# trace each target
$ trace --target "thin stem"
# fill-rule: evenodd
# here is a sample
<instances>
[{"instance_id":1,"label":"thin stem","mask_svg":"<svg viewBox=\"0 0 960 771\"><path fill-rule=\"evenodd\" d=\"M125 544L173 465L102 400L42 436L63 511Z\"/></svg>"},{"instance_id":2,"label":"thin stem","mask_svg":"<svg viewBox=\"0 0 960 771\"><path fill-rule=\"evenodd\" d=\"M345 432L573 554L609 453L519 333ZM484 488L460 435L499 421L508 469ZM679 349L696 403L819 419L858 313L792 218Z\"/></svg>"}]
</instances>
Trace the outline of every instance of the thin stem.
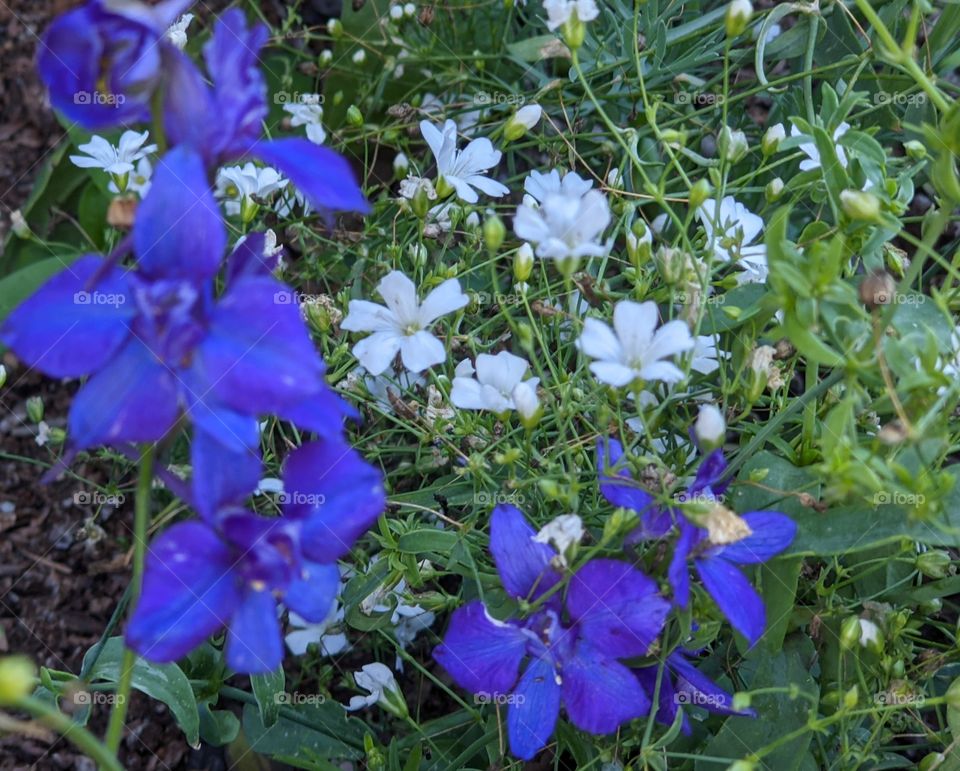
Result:
<instances>
[{"instance_id":1,"label":"thin stem","mask_svg":"<svg viewBox=\"0 0 960 771\"><path fill-rule=\"evenodd\" d=\"M154 446L151 444L144 447L141 457L135 504L134 532L133 570L130 593L130 607L135 608L139 598L142 582L147 533L149 522L154 459ZM110 716L105 742L107 747L116 755L122 737L136 656L128 647L124 653L121 676L117 691L117 697Z\"/></svg>"},{"instance_id":2,"label":"thin stem","mask_svg":"<svg viewBox=\"0 0 960 771\"><path fill-rule=\"evenodd\" d=\"M14 704L15 708L28 713L40 722L72 743L86 755L96 761L101 771L123 771L123 768L115 757L115 753L99 741L86 729L58 710L52 705L31 696L19 698Z\"/></svg>"}]
</instances>

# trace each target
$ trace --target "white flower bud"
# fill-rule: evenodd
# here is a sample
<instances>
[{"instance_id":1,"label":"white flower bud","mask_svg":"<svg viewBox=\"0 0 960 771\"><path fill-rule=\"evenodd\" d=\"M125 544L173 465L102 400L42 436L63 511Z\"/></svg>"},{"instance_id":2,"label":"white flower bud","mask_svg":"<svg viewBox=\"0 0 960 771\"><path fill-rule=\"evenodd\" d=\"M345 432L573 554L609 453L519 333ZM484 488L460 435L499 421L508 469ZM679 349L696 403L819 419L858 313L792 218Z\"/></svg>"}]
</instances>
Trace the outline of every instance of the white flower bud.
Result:
<instances>
[{"instance_id":1,"label":"white flower bud","mask_svg":"<svg viewBox=\"0 0 960 771\"><path fill-rule=\"evenodd\" d=\"M511 394L515 408L525 428L531 429L536 426L542 414L542 408L535 387L524 381L515 386Z\"/></svg>"},{"instance_id":2,"label":"white flower bud","mask_svg":"<svg viewBox=\"0 0 960 771\"><path fill-rule=\"evenodd\" d=\"M753 6L749 0L732 0L727 8L725 20L726 35L731 38L740 35L746 28L753 14Z\"/></svg>"},{"instance_id":3,"label":"white flower bud","mask_svg":"<svg viewBox=\"0 0 960 771\"><path fill-rule=\"evenodd\" d=\"M852 219L857 220L874 221L878 219L881 210L879 199L872 193L860 190L843 190L840 194L840 200L844 213Z\"/></svg>"},{"instance_id":4,"label":"white flower bud","mask_svg":"<svg viewBox=\"0 0 960 771\"><path fill-rule=\"evenodd\" d=\"M391 19L395 21L399 21L403 18L404 14L403 7L400 5L394 5L390 7L389 14Z\"/></svg>"},{"instance_id":5,"label":"white flower bud","mask_svg":"<svg viewBox=\"0 0 960 771\"><path fill-rule=\"evenodd\" d=\"M394 172L397 177L403 177L406 175L409 168L409 160L406 154L402 152L398 152L393 161L393 168Z\"/></svg>"},{"instance_id":6,"label":"white flower bud","mask_svg":"<svg viewBox=\"0 0 960 771\"><path fill-rule=\"evenodd\" d=\"M785 140L786 134L785 127L781 122L767 128L761 142L761 149L765 157L771 155L777 151L781 141Z\"/></svg>"},{"instance_id":7,"label":"white flower bud","mask_svg":"<svg viewBox=\"0 0 960 771\"><path fill-rule=\"evenodd\" d=\"M702 449L713 449L722 445L726 432L726 424L722 413L716 406L709 404L700 406L698 417L695 424L694 431L697 440Z\"/></svg>"},{"instance_id":8,"label":"white flower bud","mask_svg":"<svg viewBox=\"0 0 960 771\"><path fill-rule=\"evenodd\" d=\"M366 60L366 53L365 49L361 48L354 52L351 58L354 64L358 65L362 65Z\"/></svg>"},{"instance_id":9,"label":"white flower bud","mask_svg":"<svg viewBox=\"0 0 960 771\"><path fill-rule=\"evenodd\" d=\"M513 141L520 138L540 121L542 114L542 109L538 104L524 105L513 115L508 120L504 129L504 136L507 141Z\"/></svg>"}]
</instances>

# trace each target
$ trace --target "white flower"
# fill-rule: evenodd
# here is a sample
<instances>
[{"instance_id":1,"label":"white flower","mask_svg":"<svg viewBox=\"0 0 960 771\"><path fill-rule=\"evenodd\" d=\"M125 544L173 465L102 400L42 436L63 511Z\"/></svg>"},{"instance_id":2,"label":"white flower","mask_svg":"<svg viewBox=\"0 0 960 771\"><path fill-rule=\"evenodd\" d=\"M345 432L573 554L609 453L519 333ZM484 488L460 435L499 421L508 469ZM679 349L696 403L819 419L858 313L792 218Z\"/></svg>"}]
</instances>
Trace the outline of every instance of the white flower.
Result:
<instances>
[{"instance_id":1,"label":"white flower","mask_svg":"<svg viewBox=\"0 0 960 771\"><path fill-rule=\"evenodd\" d=\"M275 192L284 188L287 184L278 171L270 167L257 167L251 161L242 166L223 167L219 170L216 181L216 194L224 200L224 207L227 214L233 216L240 214L244 207L258 201L256 199L267 199Z\"/></svg>"},{"instance_id":2,"label":"white flower","mask_svg":"<svg viewBox=\"0 0 960 771\"><path fill-rule=\"evenodd\" d=\"M138 194L142 200L147 194L150 187L153 168L151 162L147 156L139 159L134 171L128 178L125 192L133 192ZM112 178L108 185L108 189L113 193L119 193L121 192L115 181Z\"/></svg>"},{"instance_id":3,"label":"white flower","mask_svg":"<svg viewBox=\"0 0 960 771\"><path fill-rule=\"evenodd\" d=\"M355 711L378 703L382 706L387 706L388 695L392 693L402 698L399 686L391 670L383 664L376 662L362 666L360 671L354 673L354 679L357 686L369 692L368 696L353 696L346 707L347 711Z\"/></svg>"},{"instance_id":4,"label":"white flower","mask_svg":"<svg viewBox=\"0 0 960 771\"><path fill-rule=\"evenodd\" d=\"M188 42L186 31L195 16L189 12L179 17L176 22L169 27L166 32L167 39L178 49L183 50Z\"/></svg>"},{"instance_id":5,"label":"white flower","mask_svg":"<svg viewBox=\"0 0 960 771\"><path fill-rule=\"evenodd\" d=\"M807 155L807 159L800 162L801 172L821 168L821 160L819 152L814 142L811 138L810 141L799 144L799 149ZM844 149L838 142L839 138L851 128L847 122L841 122L833 133L833 140L836 144L837 159L842 167L847 168L847 160ZM791 124L791 137L804 136L797 126Z\"/></svg>"},{"instance_id":6,"label":"white flower","mask_svg":"<svg viewBox=\"0 0 960 771\"><path fill-rule=\"evenodd\" d=\"M420 122L421 132L436 159L438 178L446 181L453 189L461 200L468 203L476 203L478 199L477 190L494 197L500 197L509 193L509 188L482 174L498 164L501 158L501 152L495 149L488 138L473 139L462 151L457 150L457 125L453 120L446 120L441 131L427 120Z\"/></svg>"},{"instance_id":7,"label":"white flower","mask_svg":"<svg viewBox=\"0 0 960 771\"><path fill-rule=\"evenodd\" d=\"M575 514L569 514L556 517L544 526L532 539L536 543L551 544L558 553L559 559L562 565L567 565L566 556L571 546L580 542L584 534L584 530L581 518Z\"/></svg>"},{"instance_id":8,"label":"white flower","mask_svg":"<svg viewBox=\"0 0 960 771\"><path fill-rule=\"evenodd\" d=\"M561 260L586 256L600 256L608 252L608 245L599 243L600 236L609 223L611 216L606 196L599 191L590 189L590 184L571 171L561 181L556 170L549 175L541 175L533 171L524 184L528 195L518 209L513 223L514 231L520 239L535 244L537 257Z\"/></svg>"},{"instance_id":9,"label":"white flower","mask_svg":"<svg viewBox=\"0 0 960 771\"><path fill-rule=\"evenodd\" d=\"M724 439L726 431L726 426L724 416L717 407L712 404L700 405L698 416L693 429L698 442L704 445L716 445Z\"/></svg>"},{"instance_id":10,"label":"white flower","mask_svg":"<svg viewBox=\"0 0 960 771\"><path fill-rule=\"evenodd\" d=\"M573 197L585 195L592 187L592 181L581 177L576 172L568 172L561 178L559 170L553 169L546 174L533 170L529 173L524 182L525 193L523 203L530 206L542 205L548 196L555 194Z\"/></svg>"},{"instance_id":11,"label":"white flower","mask_svg":"<svg viewBox=\"0 0 960 771\"><path fill-rule=\"evenodd\" d=\"M544 0L544 8L547 13L547 28L552 31L562 26L570 20L575 12L579 21L586 22L595 19L599 14L599 10L594 0Z\"/></svg>"},{"instance_id":12,"label":"white flower","mask_svg":"<svg viewBox=\"0 0 960 771\"><path fill-rule=\"evenodd\" d=\"M78 146L79 150L86 155L71 155L70 160L79 168L98 168L112 175L121 176L134 170L134 163L157 150L156 144L144 145L149 137L149 132L125 131L121 136L118 146L114 146L101 136L94 135L88 143Z\"/></svg>"},{"instance_id":13,"label":"white flower","mask_svg":"<svg viewBox=\"0 0 960 771\"><path fill-rule=\"evenodd\" d=\"M515 386L511 394L512 399L516 410L524 424L530 427L539 419L541 407L537 392L536 386L527 381L519 383Z\"/></svg>"},{"instance_id":14,"label":"white flower","mask_svg":"<svg viewBox=\"0 0 960 771\"><path fill-rule=\"evenodd\" d=\"M764 154L769 155L773 153L778 149L780 144L786 137L786 132L782 123L777 123L767 128L761 140L761 147Z\"/></svg>"},{"instance_id":15,"label":"white flower","mask_svg":"<svg viewBox=\"0 0 960 771\"><path fill-rule=\"evenodd\" d=\"M719 368L718 358L729 358L729 352L718 350L716 337L712 335L700 335L695 338L692 354L691 369L702 374L711 374Z\"/></svg>"},{"instance_id":16,"label":"white flower","mask_svg":"<svg viewBox=\"0 0 960 771\"><path fill-rule=\"evenodd\" d=\"M754 244L763 227L763 219L750 211L731 196L726 196L721 201L718 213L716 199L708 199L698 209L697 214L707 234L708 247L716 258L724 262L739 259L738 264L745 269L736 277L739 284L765 281L768 274L766 255L766 246L762 243Z\"/></svg>"},{"instance_id":17,"label":"white flower","mask_svg":"<svg viewBox=\"0 0 960 771\"><path fill-rule=\"evenodd\" d=\"M326 138L326 133L322 126L323 110L319 95L311 95L293 103L287 103L283 104L283 110L291 115L290 125L294 127L304 126L309 140L315 144L323 144Z\"/></svg>"},{"instance_id":18,"label":"white flower","mask_svg":"<svg viewBox=\"0 0 960 771\"><path fill-rule=\"evenodd\" d=\"M289 624L293 629L284 638L287 647L294 656L303 656L310 645L315 645L323 656L332 656L342 652L348 648L348 640L344 633L327 631L331 628L342 622L344 617L344 608L335 602L327 617L319 623L310 623L295 613L289 612Z\"/></svg>"},{"instance_id":19,"label":"white flower","mask_svg":"<svg viewBox=\"0 0 960 771\"><path fill-rule=\"evenodd\" d=\"M405 370L395 377L384 374L373 376L359 365L348 377L352 379L362 380L364 387L380 408L389 413L394 413L392 397L397 398L403 393L423 386L427 383L423 376L410 373Z\"/></svg>"},{"instance_id":20,"label":"white flower","mask_svg":"<svg viewBox=\"0 0 960 771\"><path fill-rule=\"evenodd\" d=\"M446 356L444 346L429 330L432 323L442 316L464 307L469 301L456 279L448 279L430 292L422 303L418 302L416 288L412 281L400 271L392 271L380 281L377 290L387 307L363 300L350 300L348 315L341 324L341 328L348 331L365 331L374 333L354 346L353 353L372 375L378 375L386 370L399 350L405 368L413 372L420 372L433 365L443 362Z\"/></svg>"},{"instance_id":21,"label":"white flower","mask_svg":"<svg viewBox=\"0 0 960 771\"><path fill-rule=\"evenodd\" d=\"M393 626L393 632L401 650L405 650L415 640L419 633L431 627L435 620L435 614L417 605L409 605L402 594L406 591L406 582L402 580L395 586L389 589L382 584L375 593L365 598L361 605L362 612L369 614L374 612L379 613L391 612L390 622ZM397 671L403 672L403 658L398 654L394 663ZM391 597L396 599L396 605L392 607L389 601ZM423 561L420 567L429 566L429 562Z\"/></svg>"},{"instance_id":22,"label":"white flower","mask_svg":"<svg viewBox=\"0 0 960 771\"><path fill-rule=\"evenodd\" d=\"M427 200L436 200L438 196L432 183L429 179L410 175L399 183L399 191L402 198L409 200L413 200L416 195L422 190Z\"/></svg>"},{"instance_id":23,"label":"white flower","mask_svg":"<svg viewBox=\"0 0 960 771\"><path fill-rule=\"evenodd\" d=\"M507 120L504 127L504 136L509 142L518 139L535 126L540 121L542 114L542 108L537 104L530 104L522 107Z\"/></svg>"},{"instance_id":24,"label":"white flower","mask_svg":"<svg viewBox=\"0 0 960 771\"><path fill-rule=\"evenodd\" d=\"M642 304L625 300L616 304L612 320L615 332L605 323L593 318L586 319L582 333L576 344L585 355L596 360L590 366L591 371L602 382L615 386L625 386L639 379L644 381L659 380L670 383L683 380L683 373L674 363L664 360L669 357L693 349L694 343L686 323L680 320L673 320L657 329L658 313L656 303L649 301Z\"/></svg>"},{"instance_id":25,"label":"white flower","mask_svg":"<svg viewBox=\"0 0 960 771\"><path fill-rule=\"evenodd\" d=\"M877 624L870 620L859 618L860 636L859 641L862 646L866 647L871 644L878 644L880 630Z\"/></svg>"},{"instance_id":26,"label":"white flower","mask_svg":"<svg viewBox=\"0 0 960 771\"><path fill-rule=\"evenodd\" d=\"M409 168L410 163L407 155L402 152L398 152L394 158L393 163L393 167L395 174L399 176L405 174Z\"/></svg>"},{"instance_id":27,"label":"white flower","mask_svg":"<svg viewBox=\"0 0 960 771\"><path fill-rule=\"evenodd\" d=\"M476 359L476 378L473 377L474 369L469 360L465 359L456 367L450 399L457 408L475 410L487 410L497 413L504 413L516 408L513 396L514 389L520 384L524 383L535 390L539 382L538 378L523 379L529 367L528 361L503 350L495 355L479 354Z\"/></svg>"},{"instance_id":28,"label":"white flower","mask_svg":"<svg viewBox=\"0 0 960 771\"><path fill-rule=\"evenodd\" d=\"M40 421L38 425L38 432L35 441L37 445L42 447L45 446L50 439L50 426L44 421Z\"/></svg>"}]
</instances>

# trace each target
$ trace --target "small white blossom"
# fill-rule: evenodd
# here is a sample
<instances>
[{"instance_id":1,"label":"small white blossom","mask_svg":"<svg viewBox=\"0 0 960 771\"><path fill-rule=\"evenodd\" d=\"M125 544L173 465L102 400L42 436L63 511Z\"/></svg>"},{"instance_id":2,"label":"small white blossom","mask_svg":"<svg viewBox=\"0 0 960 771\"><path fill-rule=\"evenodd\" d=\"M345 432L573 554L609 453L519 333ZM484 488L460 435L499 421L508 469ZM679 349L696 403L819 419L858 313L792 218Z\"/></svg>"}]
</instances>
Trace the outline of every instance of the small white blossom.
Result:
<instances>
[{"instance_id":1,"label":"small white blossom","mask_svg":"<svg viewBox=\"0 0 960 771\"><path fill-rule=\"evenodd\" d=\"M308 139L315 144L323 144L326 138L326 133L322 125L323 111L319 95L310 95L303 100L292 103L283 104L283 110L291 115L290 126L295 127L305 126Z\"/></svg>"},{"instance_id":2,"label":"small white blossom","mask_svg":"<svg viewBox=\"0 0 960 771\"><path fill-rule=\"evenodd\" d=\"M723 415L717 407L711 404L700 406L697 419L695 423L694 432L699 443L710 446L717 445L724 439L726 432L726 424Z\"/></svg>"},{"instance_id":3,"label":"small white blossom","mask_svg":"<svg viewBox=\"0 0 960 771\"><path fill-rule=\"evenodd\" d=\"M591 180L585 179L575 172L568 172L561 177L559 170L553 169L546 174L532 169L524 181L524 204L533 207L540 205L551 195L563 195L571 198L584 195L591 189L593 184Z\"/></svg>"},{"instance_id":4,"label":"small white blossom","mask_svg":"<svg viewBox=\"0 0 960 771\"><path fill-rule=\"evenodd\" d=\"M46 445L50 438L50 426L44 421L40 421L38 425L38 432L35 438L35 441L37 445L42 447Z\"/></svg>"},{"instance_id":5,"label":"small white blossom","mask_svg":"<svg viewBox=\"0 0 960 771\"><path fill-rule=\"evenodd\" d=\"M879 640L880 630L877 624L870 620L861 618L859 621L860 633L859 642L863 647L867 647L872 644L878 644Z\"/></svg>"},{"instance_id":6,"label":"small white blossom","mask_svg":"<svg viewBox=\"0 0 960 771\"><path fill-rule=\"evenodd\" d=\"M187 33L187 29L195 16L189 12L179 17L176 22L169 27L166 32L167 39L178 49L183 50L188 42Z\"/></svg>"},{"instance_id":7,"label":"small white blossom","mask_svg":"<svg viewBox=\"0 0 960 771\"><path fill-rule=\"evenodd\" d=\"M404 152L398 152L394 158L392 166L393 164L394 173L398 176L405 175L410 165L408 157Z\"/></svg>"},{"instance_id":8,"label":"small white blossom","mask_svg":"<svg viewBox=\"0 0 960 771\"><path fill-rule=\"evenodd\" d=\"M556 549L561 564L567 566L566 556L572 545L577 544L582 540L584 533L583 523L580 517L575 514L569 514L556 517L544 526L532 539L536 543L549 544Z\"/></svg>"},{"instance_id":9,"label":"small white blossom","mask_svg":"<svg viewBox=\"0 0 960 771\"><path fill-rule=\"evenodd\" d=\"M71 155L70 159L73 164L81 168L98 168L112 175L121 176L133 171L135 162L156 151L156 144L145 145L150 133L146 131L140 133L128 130L122 134L118 146L114 146L101 136L93 135L89 142L77 147L85 155Z\"/></svg>"},{"instance_id":10,"label":"small white blossom","mask_svg":"<svg viewBox=\"0 0 960 771\"><path fill-rule=\"evenodd\" d=\"M613 386L625 386L637 380L661 380L670 384L683 379L683 372L673 363L665 359L692 349L694 341L685 322L676 319L658 327L658 312L656 304L650 301L641 304L626 300L618 303L614 309L613 330L605 323L593 318L586 319L581 336L577 341L577 347L587 356L596 360L589 365L591 370L598 380Z\"/></svg>"},{"instance_id":11,"label":"small white blossom","mask_svg":"<svg viewBox=\"0 0 960 771\"><path fill-rule=\"evenodd\" d=\"M380 281L377 290L387 306L363 300L350 300L348 315L341 324L341 328L348 331L369 332L373 334L354 345L353 353L371 374L378 375L386 370L398 352L405 367L412 372L420 372L446 359L445 347L429 330L434 321L467 305L469 298L462 291L457 279L448 279L431 291L422 302L418 301L416 288L412 281L400 271L392 271Z\"/></svg>"},{"instance_id":12,"label":"small white blossom","mask_svg":"<svg viewBox=\"0 0 960 771\"><path fill-rule=\"evenodd\" d=\"M446 182L455 192L458 198L467 203L477 203L478 197L477 190L493 197L500 197L509 193L509 188L483 174L499 163L502 153L494 148L490 140L484 137L472 140L462 151L457 149L457 123L447 119L441 130L425 119L420 124L421 132L436 159L438 179Z\"/></svg>"},{"instance_id":13,"label":"small white blossom","mask_svg":"<svg viewBox=\"0 0 960 771\"><path fill-rule=\"evenodd\" d=\"M367 696L353 696L346 707L347 711L354 711L378 704L385 707L389 705L388 699L390 694L394 694L402 700L402 694L398 684L391 670L383 664L376 662L362 666L360 671L354 673L354 679L358 687L369 692Z\"/></svg>"},{"instance_id":14,"label":"small white blossom","mask_svg":"<svg viewBox=\"0 0 960 771\"><path fill-rule=\"evenodd\" d=\"M537 420L541 412L541 407L537 392L536 386L527 381L519 383L515 386L511 394L514 404L516 410L524 424L530 426Z\"/></svg>"},{"instance_id":15,"label":"small white blossom","mask_svg":"<svg viewBox=\"0 0 960 771\"><path fill-rule=\"evenodd\" d=\"M409 200L413 200L416 195L422 190L427 199L432 201L437 199L437 194L433 184L429 179L410 175L399 183L399 191L402 198Z\"/></svg>"},{"instance_id":16,"label":"small white blossom","mask_svg":"<svg viewBox=\"0 0 960 771\"><path fill-rule=\"evenodd\" d=\"M599 10L594 0L544 0L544 8L547 13L547 28L552 31L562 26L572 19L574 11L580 22L587 22L593 20L599 15Z\"/></svg>"},{"instance_id":17,"label":"small white blossom","mask_svg":"<svg viewBox=\"0 0 960 771\"><path fill-rule=\"evenodd\" d=\"M311 623L291 611L289 617L289 623L292 629L284 638L287 647L294 656L301 656L306 653L310 645L315 645L321 654L325 656L332 656L342 652L349 647L347 638L344 633L330 630L343 622L344 616L344 609L337 601L331 608L330 612L324 620L318 623Z\"/></svg>"},{"instance_id":18,"label":"small white blossom","mask_svg":"<svg viewBox=\"0 0 960 771\"><path fill-rule=\"evenodd\" d=\"M129 175L125 192L130 192L137 193L142 200L146 196L150 188L153 169L152 164L148 157L143 157L138 161L133 173ZM108 185L109 191L116 194L121 192L115 181L112 178Z\"/></svg>"},{"instance_id":19,"label":"small white blossom","mask_svg":"<svg viewBox=\"0 0 960 771\"><path fill-rule=\"evenodd\" d=\"M812 138L807 142L801 143L798 148L808 157L800 162L800 169L804 171L821 168L821 158L815 143ZM851 128L847 122L841 122L833 133L833 140L836 144L836 152L838 161L842 167L846 168L848 162L844 149L839 143L839 138ZM804 136L797 126L791 124L791 137Z\"/></svg>"},{"instance_id":20,"label":"small white blossom","mask_svg":"<svg viewBox=\"0 0 960 771\"><path fill-rule=\"evenodd\" d=\"M279 172L270 167L259 167L250 162L242 165L220 168L216 180L216 195L224 200L224 207L227 214L233 216L240 214L244 207L268 198L274 193L286 187L288 181L283 179Z\"/></svg>"},{"instance_id":21,"label":"small white blossom","mask_svg":"<svg viewBox=\"0 0 960 771\"><path fill-rule=\"evenodd\" d=\"M702 374L711 374L719 368L719 358L729 358L729 352L718 350L716 337L712 335L700 335L695 338L694 347L692 353L691 369Z\"/></svg>"},{"instance_id":22,"label":"small white blossom","mask_svg":"<svg viewBox=\"0 0 960 771\"><path fill-rule=\"evenodd\" d=\"M528 361L503 350L495 355L479 354L476 359L476 372L468 359L461 362L456 368L451 391L451 401L457 408L475 410L486 410L498 413L504 413L516 408L513 396L515 386L524 383L535 390L539 382L538 378L523 379L529 367Z\"/></svg>"},{"instance_id":23,"label":"small white blossom","mask_svg":"<svg viewBox=\"0 0 960 771\"><path fill-rule=\"evenodd\" d=\"M750 211L731 196L726 196L720 201L719 211L715 199L708 199L696 211L707 235L707 244L716 259L726 262L734 260L744 269L737 277L738 283L761 283L766 280L768 273L765 244L755 243L763 227L763 219Z\"/></svg>"}]
</instances>

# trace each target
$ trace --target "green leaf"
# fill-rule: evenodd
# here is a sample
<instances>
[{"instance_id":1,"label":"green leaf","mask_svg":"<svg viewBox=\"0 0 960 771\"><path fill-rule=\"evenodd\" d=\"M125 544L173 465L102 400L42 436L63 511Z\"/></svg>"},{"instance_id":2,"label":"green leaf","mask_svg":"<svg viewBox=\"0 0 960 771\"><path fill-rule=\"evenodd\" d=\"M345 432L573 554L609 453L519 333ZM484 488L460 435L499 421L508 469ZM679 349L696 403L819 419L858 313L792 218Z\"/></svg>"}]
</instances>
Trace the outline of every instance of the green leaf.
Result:
<instances>
[{"instance_id":1,"label":"green leaf","mask_svg":"<svg viewBox=\"0 0 960 771\"><path fill-rule=\"evenodd\" d=\"M185 674L176 664L156 664L137 657L133 668L132 687L167 705L171 711L190 745L196 748L199 744L199 712L192 688ZM94 666L90 671L89 678L91 682L99 680L115 683L120 682L124 649L123 637L112 637L106 641ZM91 654L89 650L84 659Z\"/></svg>"},{"instance_id":2,"label":"green leaf","mask_svg":"<svg viewBox=\"0 0 960 771\"><path fill-rule=\"evenodd\" d=\"M233 713L227 710L212 710L208 704L200 704L199 708L200 726L200 736L205 743L218 747L226 745L232 742L237 738L240 728L240 721Z\"/></svg>"},{"instance_id":3,"label":"green leaf","mask_svg":"<svg viewBox=\"0 0 960 771\"><path fill-rule=\"evenodd\" d=\"M423 528L406 533L398 538L398 549L403 552L414 554L419 554L427 552L431 552L442 555L448 555L461 537L455 532L430 528Z\"/></svg>"},{"instance_id":4,"label":"green leaf","mask_svg":"<svg viewBox=\"0 0 960 771\"><path fill-rule=\"evenodd\" d=\"M6 318L11 311L24 300L35 292L47 279L63 270L76 259L78 255L74 254L66 256L50 257L33 262L0 280L0 321Z\"/></svg>"},{"instance_id":5,"label":"green leaf","mask_svg":"<svg viewBox=\"0 0 960 771\"><path fill-rule=\"evenodd\" d=\"M312 753L320 757L356 760L363 757L363 738L366 728L360 720L348 717L342 705L333 701L300 705L285 709L275 724L269 728L264 725L257 708L249 704L244 706L242 721L243 731L254 751L271 756L292 756ZM293 718L288 710L293 710Z\"/></svg>"},{"instance_id":6,"label":"green leaf","mask_svg":"<svg viewBox=\"0 0 960 771\"><path fill-rule=\"evenodd\" d=\"M273 726L278 718L281 704L285 701L285 675L281 665L277 670L264 674L255 674L250 677L252 689L256 699L263 725L267 727Z\"/></svg>"}]
</instances>

